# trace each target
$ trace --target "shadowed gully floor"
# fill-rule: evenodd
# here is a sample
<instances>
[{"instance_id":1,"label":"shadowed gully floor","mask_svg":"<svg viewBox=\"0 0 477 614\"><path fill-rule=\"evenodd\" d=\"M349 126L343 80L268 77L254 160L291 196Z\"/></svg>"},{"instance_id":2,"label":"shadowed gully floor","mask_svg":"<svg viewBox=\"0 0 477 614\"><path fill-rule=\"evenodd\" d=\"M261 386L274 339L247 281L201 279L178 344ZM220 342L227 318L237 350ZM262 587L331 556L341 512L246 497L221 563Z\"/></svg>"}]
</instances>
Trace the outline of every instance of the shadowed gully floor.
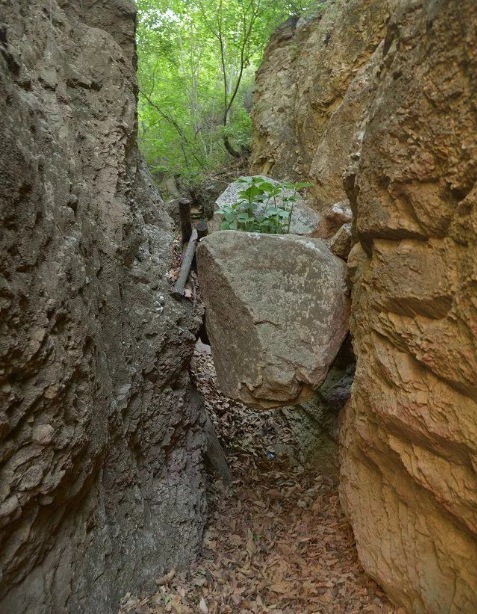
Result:
<instances>
[{"instance_id":1,"label":"shadowed gully floor","mask_svg":"<svg viewBox=\"0 0 477 614\"><path fill-rule=\"evenodd\" d=\"M195 354L192 369L197 386L206 399L207 408L228 457L234 480L229 488L211 476L209 498L211 510L201 558L188 574L171 573L157 580L157 593L139 598L130 596L125 598L121 613L224 614L402 614L401 610L392 606L379 588L363 571L357 558L352 532L341 510L337 490L337 477L300 463L299 442L294 441L282 412L253 410L232 402L221 395L217 388L212 359L205 345Z\"/></svg>"}]
</instances>

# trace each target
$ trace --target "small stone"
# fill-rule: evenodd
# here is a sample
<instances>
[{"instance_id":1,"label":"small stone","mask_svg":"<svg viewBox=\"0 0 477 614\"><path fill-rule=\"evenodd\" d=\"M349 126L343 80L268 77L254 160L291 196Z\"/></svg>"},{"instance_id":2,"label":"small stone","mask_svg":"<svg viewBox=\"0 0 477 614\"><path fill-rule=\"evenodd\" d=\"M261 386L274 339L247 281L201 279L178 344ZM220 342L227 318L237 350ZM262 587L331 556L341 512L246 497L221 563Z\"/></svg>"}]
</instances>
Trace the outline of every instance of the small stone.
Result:
<instances>
[{"instance_id":1,"label":"small stone","mask_svg":"<svg viewBox=\"0 0 477 614\"><path fill-rule=\"evenodd\" d=\"M321 220L316 231L313 235L324 239L329 239L335 235L344 224L349 224L352 220L352 212L350 204L348 200L346 200L334 204L324 215Z\"/></svg>"},{"instance_id":2,"label":"small stone","mask_svg":"<svg viewBox=\"0 0 477 614\"><path fill-rule=\"evenodd\" d=\"M332 252L337 256L345 260L347 260L351 250L352 244L352 240L351 223L347 223L342 226L337 232L329 241L329 245Z\"/></svg>"},{"instance_id":3,"label":"small stone","mask_svg":"<svg viewBox=\"0 0 477 614\"><path fill-rule=\"evenodd\" d=\"M4 501L0 506L0 517L2 517L10 515L17 509L19 505L19 501L17 496L13 495Z\"/></svg>"}]
</instances>

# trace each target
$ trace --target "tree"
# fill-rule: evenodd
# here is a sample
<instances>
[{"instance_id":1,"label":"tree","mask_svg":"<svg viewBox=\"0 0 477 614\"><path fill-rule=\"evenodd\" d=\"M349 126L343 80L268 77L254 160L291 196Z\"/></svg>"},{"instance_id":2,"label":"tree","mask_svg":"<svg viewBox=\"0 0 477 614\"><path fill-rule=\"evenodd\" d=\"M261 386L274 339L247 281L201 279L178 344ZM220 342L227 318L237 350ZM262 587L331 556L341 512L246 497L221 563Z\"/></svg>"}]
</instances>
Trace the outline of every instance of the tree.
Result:
<instances>
[{"instance_id":1,"label":"tree","mask_svg":"<svg viewBox=\"0 0 477 614\"><path fill-rule=\"evenodd\" d=\"M223 141L226 149L233 157L240 157L240 152L236 151L230 142L226 129L230 120L230 114L240 88L245 68L250 65L251 59L261 45L258 39L253 37L257 20L264 15L266 8L265 0L251 0L231 2L220 0L216 3L205 3L201 0L198 0L202 15L207 28L218 42L224 96L223 101ZM234 80L234 71L236 75Z\"/></svg>"},{"instance_id":2,"label":"tree","mask_svg":"<svg viewBox=\"0 0 477 614\"><path fill-rule=\"evenodd\" d=\"M253 87L254 74L261 60L264 48L273 30L291 15L301 12L305 7L305 0L173 0L137 0L139 15L138 36L140 103L139 110L141 147L152 170L159 176L168 172L185 176L192 180L208 169L222 164L228 155L238 157L247 146L251 135L251 121L243 102Z\"/></svg>"}]
</instances>

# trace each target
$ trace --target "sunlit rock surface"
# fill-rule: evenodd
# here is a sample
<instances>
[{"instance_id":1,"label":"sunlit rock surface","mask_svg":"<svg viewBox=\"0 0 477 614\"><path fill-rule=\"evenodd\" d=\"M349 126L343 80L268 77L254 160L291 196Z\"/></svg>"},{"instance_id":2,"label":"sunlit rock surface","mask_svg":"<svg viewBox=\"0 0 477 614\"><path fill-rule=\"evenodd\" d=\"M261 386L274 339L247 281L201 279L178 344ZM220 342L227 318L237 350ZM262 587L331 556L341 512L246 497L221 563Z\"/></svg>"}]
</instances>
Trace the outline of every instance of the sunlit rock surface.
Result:
<instances>
[{"instance_id":1,"label":"sunlit rock surface","mask_svg":"<svg viewBox=\"0 0 477 614\"><path fill-rule=\"evenodd\" d=\"M270 44L258 76L254 117L256 130L252 156L252 171L313 182L312 205L322 213L348 196L354 213L349 261L353 288L352 329L358 364L351 402L342 416L342 498L355 532L359 555L366 570L385 588L389 596L413 614L474 614L477 610L477 338L477 220L476 216L477 146L476 104L477 46L477 6L473 0L353 0L329 3L315 20L279 30ZM350 245L344 230L323 227L324 215L318 233L345 256Z\"/></svg>"},{"instance_id":2,"label":"sunlit rock surface","mask_svg":"<svg viewBox=\"0 0 477 614\"><path fill-rule=\"evenodd\" d=\"M310 204L320 212L346 197L341 177L348 163L349 155L355 151L355 134L362 120L363 112L371 98L382 55L385 26L398 0L330 0L323 4L318 16L310 21L300 20L297 25L282 27L272 38L257 76L253 114L254 126L251 166L254 173L270 175L279 179L312 180L313 186L307 190Z\"/></svg>"},{"instance_id":3,"label":"sunlit rock surface","mask_svg":"<svg viewBox=\"0 0 477 614\"><path fill-rule=\"evenodd\" d=\"M474 0L430 2L404 2L387 27L381 74L373 102L368 109L360 160L348 180L351 203L356 215L357 244L350 257L353 286L352 332L358 360L352 400L343 417L342 442L342 498L352 522L361 561L368 572L384 587L391 598L414 614L474 614L477 609L477 115L475 86L477 71L477 5Z\"/></svg>"}]
</instances>

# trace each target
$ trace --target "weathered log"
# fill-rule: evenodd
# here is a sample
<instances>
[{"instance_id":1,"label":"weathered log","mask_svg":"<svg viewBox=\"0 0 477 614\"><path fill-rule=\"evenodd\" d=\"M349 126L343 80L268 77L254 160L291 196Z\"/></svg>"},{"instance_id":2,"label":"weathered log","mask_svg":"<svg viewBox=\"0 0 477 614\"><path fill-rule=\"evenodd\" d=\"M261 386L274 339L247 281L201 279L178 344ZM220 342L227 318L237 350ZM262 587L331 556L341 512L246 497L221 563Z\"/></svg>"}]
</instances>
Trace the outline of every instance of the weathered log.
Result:
<instances>
[{"instance_id":1,"label":"weathered log","mask_svg":"<svg viewBox=\"0 0 477 614\"><path fill-rule=\"evenodd\" d=\"M203 420L205 440L204 458L208 466L215 471L225 484L228 485L232 482L232 476L226 458L224 451L218 439L212 422L205 407L204 398L194 386L191 386L190 393L190 403L194 408L193 413L199 413L203 416Z\"/></svg>"},{"instance_id":2,"label":"weathered log","mask_svg":"<svg viewBox=\"0 0 477 614\"><path fill-rule=\"evenodd\" d=\"M190 200L186 199L179 199L179 209L180 219L182 238L182 242L187 243L190 238L192 233L191 214L191 204Z\"/></svg>"},{"instance_id":3,"label":"weathered log","mask_svg":"<svg viewBox=\"0 0 477 614\"><path fill-rule=\"evenodd\" d=\"M218 439L212 422L207 415L205 426L206 446L205 459L208 465L219 475L223 482L227 485L231 484L232 480L232 476L226 458L224 451Z\"/></svg>"},{"instance_id":4,"label":"weathered log","mask_svg":"<svg viewBox=\"0 0 477 614\"><path fill-rule=\"evenodd\" d=\"M198 238L198 231L194 228L193 230L181 264L178 278L171 292L171 294L174 298L179 299L183 297L185 293L185 287L194 259Z\"/></svg>"},{"instance_id":5,"label":"weathered log","mask_svg":"<svg viewBox=\"0 0 477 614\"><path fill-rule=\"evenodd\" d=\"M208 225L206 221L202 220L196 224L195 227L197 229L198 235L199 240L207 236L208 232Z\"/></svg>"}]
</instances>

